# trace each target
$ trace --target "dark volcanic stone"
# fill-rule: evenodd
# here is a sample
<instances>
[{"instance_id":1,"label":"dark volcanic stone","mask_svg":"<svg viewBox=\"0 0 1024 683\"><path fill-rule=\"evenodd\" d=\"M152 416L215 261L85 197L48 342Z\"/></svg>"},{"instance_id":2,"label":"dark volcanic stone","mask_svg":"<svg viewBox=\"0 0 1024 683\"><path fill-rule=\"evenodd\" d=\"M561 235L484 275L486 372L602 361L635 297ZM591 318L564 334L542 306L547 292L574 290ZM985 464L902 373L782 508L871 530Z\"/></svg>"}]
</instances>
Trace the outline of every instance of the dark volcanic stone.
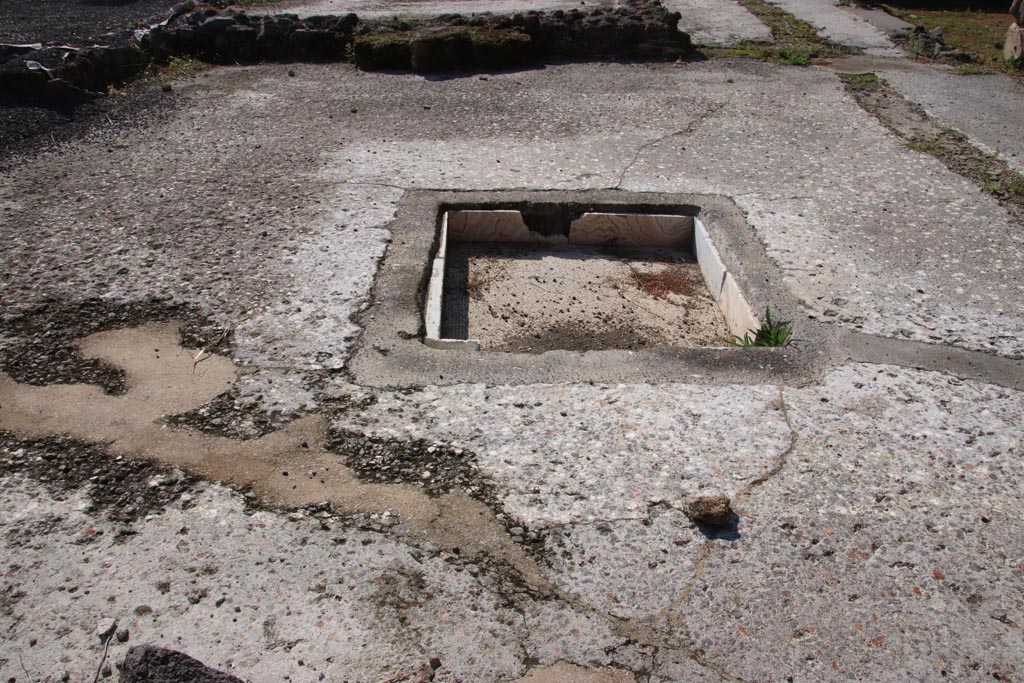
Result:
<instances>
[{"instance_id":1,"label":"dark volcanic stone","mask_svg":"<svg viewBox=\"0 0 1024 683\"><path fill-rule=\"evenodd\" d=\"M694 522L713 527L724 527L730 524L732 516L730 501L728 497L720 495L696 497L687 504L684 512Z\"/></svg>"},{"instance_id":2,"label":"dark volcanic stone","mask_svg":"<svg viewBox=\"0 0 1024 683\"><path fill-rule=\"evenodd\" d=\"M500 68L521 65L527 62L531 58L532 40L529 35L515 30L489 30L481 29L474 32L472 38L475 64L479 66Z\"/></svg>"},{"instance_id":3,"label":"dark volcanic stone","mask_svg":"<svg viewBox=\"0 0 1024 683\"><path fill-rule=\"evenodd\" d=\"M360 69L369 70L394 69L409 69L411 61L410 54L409 35L405 33L369 33L355 36L354 43L354 57L355 63Z\"/></svg>"},{"instance_id":4,"label":"dark volcanic stone","mask_svg":"<svg viewBox=\"0 0 1024 683\"><path fill-rule=\"evenodd\" d=\"M120 683L243 683L241 679L206 666L197 660L177 651L151 646L133 647L120 665Z\"/></svg>"},{"instance_id":5,"label":"dark volcanic stone","mask_svg":"<svg viewBox=\"0 0 1024 683\"><path fill-rule=\"evenodd\" d=\"M410 42L411 64L414 71L425 73L472 67L474 50L470 31L459 27L424 30L415 34Z\"/></svg>"}]
</instances>

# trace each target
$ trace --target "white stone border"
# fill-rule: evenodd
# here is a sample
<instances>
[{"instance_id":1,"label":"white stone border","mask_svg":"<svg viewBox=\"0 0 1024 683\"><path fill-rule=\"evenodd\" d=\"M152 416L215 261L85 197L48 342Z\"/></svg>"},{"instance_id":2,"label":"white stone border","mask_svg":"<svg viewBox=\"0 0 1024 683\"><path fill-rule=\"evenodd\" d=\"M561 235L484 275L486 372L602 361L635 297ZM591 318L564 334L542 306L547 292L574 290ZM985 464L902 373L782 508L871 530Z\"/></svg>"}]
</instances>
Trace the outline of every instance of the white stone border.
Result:
<instances>
[{"instance_id":1,"label":"white stone border","mask_svg":"<svg viewBox=\"0 0 1024 683\"><path fill-rule=\"evenodd\" d=\"M438 249L432 263L430 279L428 283L424 311L425 336L424 342L428 347L447 350L456 350L479 351L481 343L477 340L446 339L441 337L442 306L448 236L448 211L442 217Z\"/></svg>"},{"instance_id":2,"label":"white stone border","mask_svg":"<svg viewBox=\"0 0 1024 683\"><path fill-rule=\"evenodd\" d=\"M717 301L731 333L737 337L755 333L761 325L739 287L735 279L725 266L706 228L698 218L694 218L694 252L708 288Z\"/></svg>"}]
</instances>

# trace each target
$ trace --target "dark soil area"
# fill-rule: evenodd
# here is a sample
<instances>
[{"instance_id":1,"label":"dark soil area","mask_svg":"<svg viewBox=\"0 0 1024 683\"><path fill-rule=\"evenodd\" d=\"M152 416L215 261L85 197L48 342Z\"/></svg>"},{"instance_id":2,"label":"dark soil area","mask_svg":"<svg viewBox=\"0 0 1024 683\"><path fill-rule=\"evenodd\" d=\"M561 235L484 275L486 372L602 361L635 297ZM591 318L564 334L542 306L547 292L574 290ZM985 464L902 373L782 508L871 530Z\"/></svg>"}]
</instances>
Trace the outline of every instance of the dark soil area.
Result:
<instances>
[{"instance_id":1,"label":"dark soil area","mask_svg":"<svg viewBox=\"0 0 1024 683\"><path fill-rule=\"evenodd\" d=\"M541 331L509 336L503 343L489 349L498 352L521 353L542 353L559 350L577 351L581 352L606 349L622 349L634 351L658 345L658 340L650 339L641 331L631 327L610 327L601 330L569 325L547 326Z\"/></svg>"},{"instance_id":2,"label":"dark soil area","mask_svg":"<svg viewBox=\"0 0 1024 683\"><path fill-rule=\"evenodd\" d=\"M66 436L21 439L8 432L0 431L0 478L18 474L27 476L45 486L52 495L59 497L84 486L92 504L89 512L104 515L116 521L129 523L154 511L159 511L196 485L200 479L175 469L142 460L112 457L103 445L88 444Z\"/></svg>"},{"instance_id":3,"label":"dark soil area","mask_svg":"<svg viewBox=\"0 0 1024 683\"><path fill-rule=\"evenodd\" d=\"M476 455L470 451L417 439L409 441L368 436L344 428L330 432L326 448L343 456L346 464L363 480L376 483L403 483L421 486L431 495L440 495L460 488L480 500L494 499L492 488L482 477L476 464Z\"/></svg>"},{"instance_id":4,"label":"dark soil area","mask_svg":"<svg viewBox=\"0 0 1024 683\"><path fill-rule=\"evenodd\" d=\"M31 43L63 43L77 46L98 45L125 45L134 29L161 21L167 17L170 9L175 3L168 0L34 0L30 2L23 0L0 0L0 43L26 44Z\"/></svg>"},{"instance_id":5,"label":"dark soil area","mask_svg":"<svg viewBox=\"0 0 1024 683\"><path fill-rule=\"evenodd\" d=\"M91 131L102 127L129 128L146 125L168 112L175 102L174 93L163 93L158 85L141 82L125 90L72 107L53 106L41 100L0 92L0 168L16 163L20 157L59 148L62 144L83 138Z\"/></svg>"},{"instance_id":6,"label":"dark soil area","mask_svg":"<svg viewBox=\"0 0 1024 683\"><path fill-rule=\"evenodd\" d=\"M132 327L155 321L179 320L183 322L182 333L183 345L188 348L207 348L207 352L227 352L230 348L230 337L201 314L189 307L156 301L121 303L90 300L76 303L54 302L43 304L22 313L0 317L4 344L0 351L0 369L17 382L34 385L84 383L99 385L109 394L121 394L126 391L124 371L98 360L82 358L74 344L76 340L94 333L110 329Z\"/></svg>"}]
</instances>

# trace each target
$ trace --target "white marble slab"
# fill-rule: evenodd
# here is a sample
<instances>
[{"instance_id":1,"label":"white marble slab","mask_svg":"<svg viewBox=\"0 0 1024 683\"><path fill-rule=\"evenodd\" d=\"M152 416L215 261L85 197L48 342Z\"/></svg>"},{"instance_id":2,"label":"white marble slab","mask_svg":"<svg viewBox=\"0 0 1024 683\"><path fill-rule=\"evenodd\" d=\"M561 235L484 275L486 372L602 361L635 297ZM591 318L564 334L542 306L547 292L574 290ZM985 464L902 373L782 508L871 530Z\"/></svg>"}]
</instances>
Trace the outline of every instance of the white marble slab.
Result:
<instances>
[{"instance_id":1,"label":"white marble slab","mask_svg":"<svg viewBox=\"0 0 1024 683\"><path fill-rule=\"evenodd\" d=\"M571 223L569 238L569 244L592 245L602 245L645 246L687 248L691 245L693 233L693 218L689 216L649 214L585 213L579 218Z\"/></svg>"},{"instance_id":2,"label":"white marble slab","mask_svg":"<svg viewBox=\"0 0 1024 683\"><path fill-rule=\"evenodd\" d=\"M429 347L441 350L451 350L475 352L480 350L480 342L476 340L441 339L427 337L424 340L424 344Z\"/></svg>"},{"instance_id":3,"label":"white marble slab","mask_svg":"<svg viewBox=\"0 0 1024 683\"><path fill-rule=\"evenodd\" d=\"M746 334L753 335L760 325L751 307L747 301L731 273L726 273L719 299L719 305L725 318L731 334L741 338Z\"/></svg>"},{"instance_id":4,"label":"white marble slab","mask_svg":"<svg viewBox=\"0 0 1024 683\"><path fill-rule=\"evenodd\" d=\"M694 253L697 258L704 280L711 294L716 300L720 297L725 276L727 272L718 252L712 241L706 228L700 220L694 218Z\"/></svg>"},{"instance_id":5,"label":"white marble slab","mask_svg":"<svg viewBox=\"0 0 1024 683\"><path fill-rule=\"evenodd\" d=\"M465 210L447 212L447 235L454 242L538 242L537 236L529 230L524 221L521 212L517 210Z\"/></svg>"},{"instance_id":6,"label":"white marble slab","mask_svg":"<svg viewBox=\"0 0 1024 683\"><path fill-rule=\"evenodd\" d=\"M432 265L431 276L428 284L424 309L425 338L435 340L440 338L442 307L442 300L445 265L445 258L434 258Z\"/></svg>"}]
</instances>

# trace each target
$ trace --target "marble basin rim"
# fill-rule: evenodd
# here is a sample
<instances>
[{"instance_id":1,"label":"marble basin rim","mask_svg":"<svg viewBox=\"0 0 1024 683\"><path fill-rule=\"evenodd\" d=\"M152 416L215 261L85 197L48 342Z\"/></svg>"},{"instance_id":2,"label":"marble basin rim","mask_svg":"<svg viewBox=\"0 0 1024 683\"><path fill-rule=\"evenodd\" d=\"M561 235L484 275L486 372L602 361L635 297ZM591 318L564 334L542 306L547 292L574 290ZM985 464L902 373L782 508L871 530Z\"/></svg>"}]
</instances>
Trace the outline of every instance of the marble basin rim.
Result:
<instances>
[{"instance_id":1,"label":"marble basin rim","mask_svg":"<svg viewBox=\"0 0 1024 683\"><path fill-rule=\"evenodd\" d=\"M424 344L437 349L479 351L482 345L475 339L447 338L442 335L442 320L445 315L442 293L445 281L448 245L459 243L508 244L537 246L554 245L561 247L629 247L650 248L691 259L698 264L707 290L716 301L731 335L738 337L754 333L761 324L739 286L724 264L706 227L697 215L622 211L574 211L570 206L561 212L559 205L534 205L525 210L510 208L445 210L441 215L438 236L423 304Z\"/></svg>"}]
</instances>

